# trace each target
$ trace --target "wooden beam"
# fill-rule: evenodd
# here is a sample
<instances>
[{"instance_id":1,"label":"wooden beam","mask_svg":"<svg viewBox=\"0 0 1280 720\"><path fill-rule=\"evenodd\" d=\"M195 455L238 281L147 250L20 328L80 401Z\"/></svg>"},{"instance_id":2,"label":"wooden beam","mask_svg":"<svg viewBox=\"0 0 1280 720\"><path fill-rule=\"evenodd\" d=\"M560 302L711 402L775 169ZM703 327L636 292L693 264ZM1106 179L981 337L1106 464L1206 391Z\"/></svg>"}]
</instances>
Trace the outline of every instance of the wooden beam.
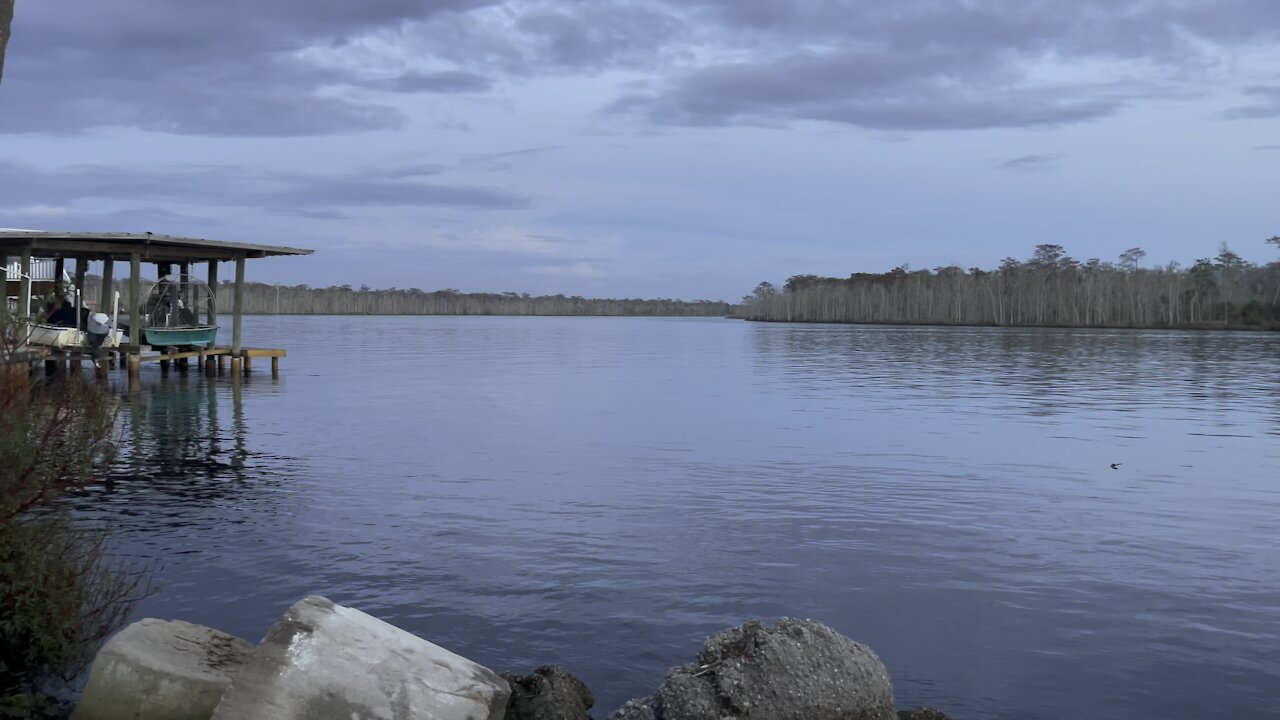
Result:
<instances>
[{"instance_id":1,"label":"wooden beam","mask_svg":"<svg viewBox=\"0 0 1280 720\"><path fill-rule=\"evenodd\" d=\"M123 259L137 252L142 254L145 262L174 262L189 260L219 259L229 261L238 256L237 252L233 250L193 247L165 246L157 245L143 246L125 243L109 243L82 241L56 241L36 239L31 245L38 254L44 253L48 256L59 254L73 258L85 257L100 258L110 255ZM266 257L265 253L258 252L255 256Z\"/></svg>"},{"instance_id":2,"label":"wooden beam","mask_svg":"<svg viewBox=\"0 0 1280 720\"><path fill-rule=\"evenodd\" d=\"M208 262L208 275L207 282L211 292L207 305L207 321L209 325L217 326L216 300L218 279L218 263L215 259Z\"/></svg>"},{"instance_id":3,"label":"wooden beam","mask_svg":"<svg viewBox=\"0 0 1280 720\"><path fill-rule=\"evenodd\" d=\"M19 270L21 274L18 311L18 317L30 317L31 277L30 279L32 251L29 247L22 250Z\"/></svg>"},{"instance_id":4,"label":"wooden beam","mask_svg":"<svg viewBox=\"0 0 1280 720\"><path fill-rule=\"evenodd\" d=\"M233 309L232 352L233 358L237 357L241 351L243 300L245 276L245 257L242 255L236 258L236 264ZM238 371L237 363L233 359L233 372Z\"/></svg>"}]
</instances>

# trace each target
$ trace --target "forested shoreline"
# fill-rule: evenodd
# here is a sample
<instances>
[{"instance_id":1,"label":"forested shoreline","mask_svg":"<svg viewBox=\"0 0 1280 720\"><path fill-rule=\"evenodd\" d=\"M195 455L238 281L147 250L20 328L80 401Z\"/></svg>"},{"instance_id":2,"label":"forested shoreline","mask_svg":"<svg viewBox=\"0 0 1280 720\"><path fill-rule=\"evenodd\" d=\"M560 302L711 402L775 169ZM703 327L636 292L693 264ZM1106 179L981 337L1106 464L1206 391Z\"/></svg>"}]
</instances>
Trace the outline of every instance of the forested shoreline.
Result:
<instances>
[{"instance_id":1,"label":"forested shoreline","mask_svg":"<svg viewBox=\"0 0 1280 720\"><path fill-rule=\"evenodd\" d=\"M781 289L766 281L759 284L751 295L744 297L734 317L758 321L1008 326L1222 328L1280 328L1280 260L1261 265L1244 260L1224 244L1214 258L1202 258L1186 269L1173 262L1163 267L1141 267L1145 252L1138 247L1125 251L1116 263L1093 259L1081 262L1070 257L1060 244L1040 244L1026 262L1007 257L998 268L990 270L952 266L915 270L905 265L884 273L854 273L846 278L799 275L789 278ZM1280 249L1280 236L1266 241Z\"/></svg>"},{"instance_id":2,"label":"forested shoreline","mask_svg":"<svg viewBox=\"0 0 1280 720\"><path fill-rule=\"evenodd\" d=\"M527 293L465 293L452 289L425 291L417 289L371 289L366 286L354 288L348 285L323 288L247 283L244 292L245 313L252 314L388 315L502 315L525 316L722 316L732 314L734 306L726 302L703 300L690 301L671 299L606 299L559 295L534 296ZM233 288L228 282L218 288L221 312L229 312Z\"/></svg>"}]
</instances>

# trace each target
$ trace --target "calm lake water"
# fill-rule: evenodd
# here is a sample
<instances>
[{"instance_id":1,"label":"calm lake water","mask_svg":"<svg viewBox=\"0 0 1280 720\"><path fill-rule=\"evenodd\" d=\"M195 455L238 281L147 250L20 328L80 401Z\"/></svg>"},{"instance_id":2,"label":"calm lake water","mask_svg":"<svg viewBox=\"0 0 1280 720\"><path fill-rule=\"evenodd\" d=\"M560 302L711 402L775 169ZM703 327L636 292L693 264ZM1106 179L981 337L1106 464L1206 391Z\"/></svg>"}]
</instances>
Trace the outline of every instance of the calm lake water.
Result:
<instances>
[{"instance_id":1,"label":"calm lake water","mask_svg":"<svg viewBox=\"0 0 1280 720\"><path fill-rule=\"evenodd\" d=\"M889 668L900 706L935 705L961 718L1280 717L1280 334L753 324L719 319L253 317L246 320L247 345L288 347L279 380L262 371L242 383L144 368L140 392L122 395L129 457L112 479L76 502L83 512L115 523L122 551L159 560L159 590L136 613L213 625L256 641L289 604L312 592L357 607L498 670L525 672L540 664L562 664L591 685L601 719L626 699L654 691L668 667L691 659L707 634L754 617L817 618L876 649Z\"/></svg>"}]
</instances>

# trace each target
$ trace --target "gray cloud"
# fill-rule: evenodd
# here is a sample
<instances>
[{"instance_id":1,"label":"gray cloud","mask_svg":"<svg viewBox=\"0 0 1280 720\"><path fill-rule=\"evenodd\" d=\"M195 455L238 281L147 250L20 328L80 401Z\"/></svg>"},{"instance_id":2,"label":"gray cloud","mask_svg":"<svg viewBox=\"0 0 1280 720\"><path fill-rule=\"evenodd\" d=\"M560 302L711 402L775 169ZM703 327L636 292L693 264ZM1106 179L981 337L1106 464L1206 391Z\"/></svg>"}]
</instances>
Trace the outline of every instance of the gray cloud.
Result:
<instances>
[{"instance_id":1,"label":"gray cloud","mask_svg":"<svg viewBox=\"0 0 1280 720\"><path fill-rule=\"evenodd\" d=\"M0 187L6 187L3 204L10 209L26 206L66 206L82 200L101 199L140 201L176 201L192 205L264 207L300 213L331 212L334 208L381 206L443 206L498 210L528 207L530 201L522 195L498 189L426 183L403 177L395 167L384 173L374 168L344 176L324 176L295 173L275 173L230 166L188 166L153 169L133 169L99 165L72 166L55 170L43 170L22 164L0 161Z\"/></svg>"},{"instance_id":2,"label":"gray cloud","mask_svg":"<svg viewBox=\"0 0 1280 720\"><path fill-rule=\"evenodd\" d=\"M1033 155L1015 157L998 163L997 167L1001 169L1025 172L1051 169L1057 163L1057 157L1050 155Z\"/></svg>"},{"instance_id":3,"label":"gray cloud","mask_svg":"<svg viewBox=\"0 0 1280 720\"><path fill-rule=\"evenodd\" d=\"M492 83L487 78L473 73L458 71L446 71L431 73L407 73L391 79L366 83L368 87L403 93L417 93L421 92L438 93L457 93L482 92L490 89Z\"/></svg>"},{"instance_id":4,"label":"gray cloud","mask_svg":"<svg viewBox=\"0 0 1280 720\"><path fill-rule=\"evenodd\" d=\"M889 130L970 129L976 128L1047 125L1086 120L1112 113L1121 106L1108 88L1021 87L1006 68L990 59L982 63L947 51L924 51L908 55L886 55L866 50L798 54L768 62L737 63L702 69L681 78L657 94L637 94L620 99L607 109L616 112L639 112L652 121L665 124L705 125L796 120L823 120Z\"/></svg>"},{"instance_id":5,"label":"gray cloud","mask_svg":"<svg viewBox=\"0 0 1280 720\"><path fill-rule=\"evenodd\" d=\"M300 136L398 128L404 121L403 114L386 104L348 99L329 90L334 86L366 84L352 73L317 67L298 58L299 51L318 46L342 48L364 32L397 27L403 22L490 5L492 0L302 0L225 0L213 3L157 3L146 0L121 0L108 4L90 0L65 0L55 3L26 3L20 8L10 49L4 113L0 113L0 132L71 132L92 127L117 125L178 134L276 136ZM457 92L484 88L488 81L465 72L430 74L407 73L391 81L385 89L397 92Z\"/></svg>"},{"instance_id":6,"label":"gray cloud","mask_svg":"<svg viewBox=\"0 0 1280 720\"><path fill-rule=\"evenodd\" d=\"M1280 145L1262 145L1254 148L1255 150L1262 151L1280 151Z\"/></svg>"},{"instance_id":7,"label":"gray cloud","mask_svg":"<svg viewBox=\"0 0 1280 720\"><path fill-rule=\"evenodd\" d=\"M1205 80L1221 67L1215 51L1270 42L1280 21L1280 4L1270 0L1133 0L971 0L967 2L840 0L369 0L227 0L211 3L167 3L150 0L64 0L23 4L11 46L0 132L67 132L114 124L164 132L210 135L312 135L398 128L407 120L381 93L446 94L488 92L504 79L622 69L649 75L655 90L621 97L608 108L662 124L711 125L819 120L888 130L957 129L1036 126L1083 122L1105 116L1151 94L1195 93L1214 87ZM375 79L345 62L382 46L391 72ZM1280 106L1267 87L1252 88L1261 103L1229 111L1229 117L1272 117ZM1079 79L1072 71L1085 66L1112 69L1117 80ZM305 53L316 50L337 61L321 66Z\"/></svg>"},{"instance_id":8,"label":"gray cloud","mask_svg":"<svg viewBox=\"0 0 1280 720\"><path fill-rule=\"evenodd\" d=\"M1222 117L1233 120L1244 119L1260 119L1280 117L1280 86L1263 86L1257 85L1244 88L1243 93L1259 100L1255 104L1234 108L1222 113Z\"/></svg>"}]
</instances>

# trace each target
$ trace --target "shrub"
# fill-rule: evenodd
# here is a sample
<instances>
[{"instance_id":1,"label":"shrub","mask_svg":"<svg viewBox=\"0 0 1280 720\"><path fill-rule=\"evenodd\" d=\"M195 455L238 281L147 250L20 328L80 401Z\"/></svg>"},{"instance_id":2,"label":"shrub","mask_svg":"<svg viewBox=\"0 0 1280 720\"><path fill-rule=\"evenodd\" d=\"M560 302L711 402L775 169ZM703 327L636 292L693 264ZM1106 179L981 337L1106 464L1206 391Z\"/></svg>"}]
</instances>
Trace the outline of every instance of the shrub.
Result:
<instances>
[{"instance_id":1,"label":"shrub","mask_svg":"<svg viewBox=\"0 0 1280 720\"><path fill-rule=\"evenodd\" d=\"M74 378L53 382L29 381L23 365L13 363L21 338L20 327L0 314L0 697L29 690L40 680L55 676L67 678L80 672L99 644L125 621L137 600L147 593L145 570L113 562L105 551L106 534L101 529L79 526L57 501L70 491L93 483L114 459L115 412L110 398L97 384Z\"/></svg>"}]
</instances>

